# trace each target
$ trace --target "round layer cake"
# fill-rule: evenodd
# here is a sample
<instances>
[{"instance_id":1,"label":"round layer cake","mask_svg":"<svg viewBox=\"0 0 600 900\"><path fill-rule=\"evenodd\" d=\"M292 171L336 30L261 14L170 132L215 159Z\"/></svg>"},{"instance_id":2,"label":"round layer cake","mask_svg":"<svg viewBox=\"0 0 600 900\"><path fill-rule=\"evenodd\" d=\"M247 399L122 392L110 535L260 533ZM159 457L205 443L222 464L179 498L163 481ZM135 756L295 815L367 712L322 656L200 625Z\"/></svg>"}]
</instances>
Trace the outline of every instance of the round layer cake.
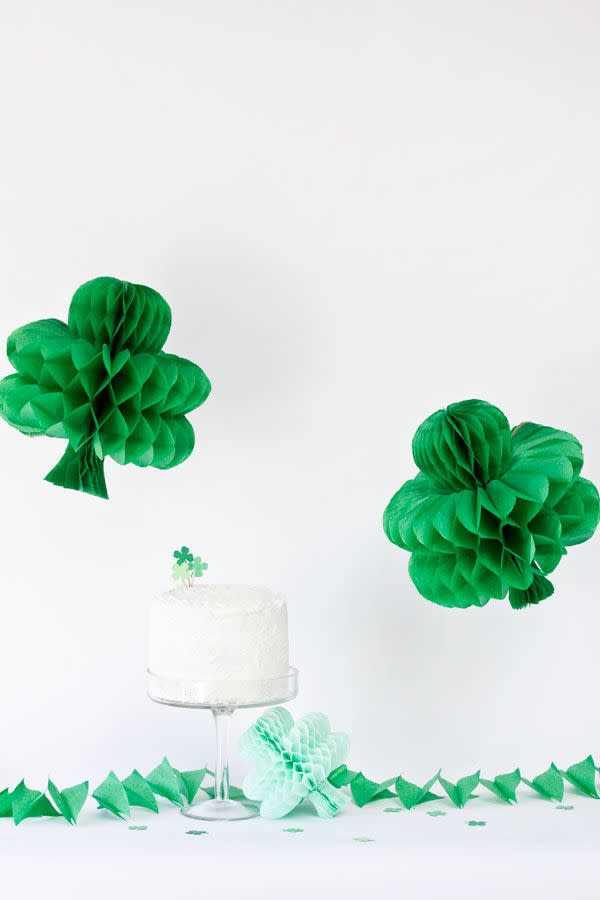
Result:
<instances>
[{"instance_id":1,"label":"round layer cake","mask_svg":"<svg viewBox=\"0 0 600 900\"><path fill-rule=\"evenodd\" d=\"M188 587L178 587L161 595L151 608L149 652L149 667L152 697L169 702L208 704L237 704L265 700L274 700L281 696L281 679L287 677L289 670L287 607L284 597L265 588L241 585L195 585Z\"/></svg>"}]
</instances>

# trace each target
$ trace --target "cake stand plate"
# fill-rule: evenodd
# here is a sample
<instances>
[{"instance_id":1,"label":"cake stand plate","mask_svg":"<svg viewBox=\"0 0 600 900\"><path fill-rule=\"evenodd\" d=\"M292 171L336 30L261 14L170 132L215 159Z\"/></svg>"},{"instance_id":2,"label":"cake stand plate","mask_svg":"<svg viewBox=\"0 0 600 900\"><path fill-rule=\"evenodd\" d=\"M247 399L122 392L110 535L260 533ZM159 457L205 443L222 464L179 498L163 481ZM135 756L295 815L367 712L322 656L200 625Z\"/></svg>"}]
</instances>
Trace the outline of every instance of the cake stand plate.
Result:
<instances>
[{"instance_id":1,"label":"cake stand plate","mask_svg":"<svg viewBox=\"0 0 600 900\"><path fill-rule=\"evenodd\" d=\"M229 764L228 760L229 726L233 712L237 709L262 707L278 705L296 697L298 692L298 670L290 667L286 675L251 681L201 681L167 678L147 671L148 696L155 702L176 707L196 709L210 709L214 717L216 740L215 782L214 798L201 800L182 809L181 813L189 818L213 821L228 821L251 818L259 814L258 806L247 799L231 799L229 795Z\"/></svg>"}]
</instances>

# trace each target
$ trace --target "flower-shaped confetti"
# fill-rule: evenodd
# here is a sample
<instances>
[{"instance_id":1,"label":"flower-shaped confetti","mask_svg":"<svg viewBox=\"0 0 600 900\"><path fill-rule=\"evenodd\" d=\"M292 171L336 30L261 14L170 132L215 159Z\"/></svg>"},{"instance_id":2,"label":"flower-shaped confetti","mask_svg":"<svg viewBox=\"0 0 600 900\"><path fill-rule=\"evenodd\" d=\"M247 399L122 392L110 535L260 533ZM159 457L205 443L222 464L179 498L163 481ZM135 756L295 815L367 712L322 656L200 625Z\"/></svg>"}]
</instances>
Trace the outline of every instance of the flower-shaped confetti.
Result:
<instances>
[{"instance_id":1,"label":"flower-shaped confetti","mask_svg":"<svg viewBox=\"0 0 600 900\"><path fill-rule=\"evenodd\" d=\"M553 594L554 587L546 576L554 570L569 546L586 541L592 536L598 524L600 509L598 491L592 483L579 475L584 460L581 445L572 434L528 422L512 430L501 410L481 400L467 400L434 413L419 426L413 441L413 458L421 471L395 494L384 513L384 528L389 540L412 553L408 570L416 588L426 599L448 607L484 606L491 598L503 599L507 593L514 609L537 603Z\"/></svg>"},{"instance_id":2,"label":"flower-shaped confetti","mask_svg":"<svg viewBox=\"0 0 600 900\"><path fill-rule=\"evenodd\" d=\"M0 414L14 427L28 435L45 435L69 440L63 457L46 478L52 483L107 498L103 461L108 455L118 463L167 469L184 461L194 449L194 430L185 415L206 401L211 384L202 370L190 361L161 351L170 330L171 310L165 300L153 289L104 276L85 283L76 291L70 305L68 325L56 319L40 320L18 328L7 340L7 356L17 372L0 381Z\"/></svg>"},{"instance_id":3,"label":"flower-shaped confetti","mask_svg":"<svg viewBox=\"0 0 600 900\"><path fill-rule=\"evenodd\" d=\"M308 714L295 723L290 713L285 708L275 707L259 718L255 724L242 735L239 744L240 752L255 766L243 783L243 792L250 800L261 801L260 814L268 818L279 818L288 814L306 798L310 800L321 817L332 817L342 809L349 798L339 789L332 786L327 780L329 773L342 764L348 752L349 740L345 734L331 732L327 716L318 713Z\"/></svg>"}]
</instances>

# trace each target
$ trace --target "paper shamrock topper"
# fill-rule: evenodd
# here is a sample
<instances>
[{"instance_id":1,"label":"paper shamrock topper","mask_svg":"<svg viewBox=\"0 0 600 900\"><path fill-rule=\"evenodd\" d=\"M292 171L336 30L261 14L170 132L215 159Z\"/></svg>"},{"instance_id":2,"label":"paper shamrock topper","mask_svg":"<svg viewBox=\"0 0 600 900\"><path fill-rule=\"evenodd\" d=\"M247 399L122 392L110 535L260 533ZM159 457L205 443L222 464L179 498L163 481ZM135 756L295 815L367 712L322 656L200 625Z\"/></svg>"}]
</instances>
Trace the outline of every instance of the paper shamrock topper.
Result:
<instances>
[{"instance_id":1,"label":"paper shamrock topper","mask_svg":"<svg viewBox=\"0 0 600 900\"><path fill-rule=\"evenodd\" d=\"M483 606L492 598L503 599L507 593L514 609L537 603L553 594L554 587L546 576L556 568L568 546L584 542L592 536L598 524L600 509L597 487L579 475L584 460L580 442L570 433L527 422L511 430L506 417L497 407L480 400L466 400L434 413L420 425L413 439L413 458L421 471L395 494L384 512L384 529L391 542L412 553L408 571L418 591L428 600L449 607Z\"/></svg>"},{"instance_id":2,"label":"paper shamrock topper","mask_svg":"<svg viewBox=\"0 0 600 900\"><path fill-rule=\"evenodd\" d=\"M239 750L255 766L243 783L243 792L250 800L261 801L260 814L268 818L279 818L288 814L306 798L311 801L320 816L330 818L339 812L347 802L347 796L328 781L329 774L343 763L348 751L349 741L345 734L331 732L327 716L317 713L308 714L295 722L287 709L275 707L263 715L240 737Z\"/></svg>"},{"instance_id":3,"label":"paper shamrock topper","mask_svg":"<svg viewBox=\"0 0 600 900\"><path fill-rule=\"evenodd\" d=\"M205 401L212 385L196 364L162 350L171 326L171 308L154 289L103 276L83 284L75 293L70 305L68 324L55 319L40 320L18 328L8 337L7 354L17 373L0 380L0 413L7 422L25 434L63 438L69 442L65 454L45 479L57 485L107 498L103 461L108 455L118 463L167 469L184 461L194 449L194 430L185 415Z\"/></svg>"}]
</instances>

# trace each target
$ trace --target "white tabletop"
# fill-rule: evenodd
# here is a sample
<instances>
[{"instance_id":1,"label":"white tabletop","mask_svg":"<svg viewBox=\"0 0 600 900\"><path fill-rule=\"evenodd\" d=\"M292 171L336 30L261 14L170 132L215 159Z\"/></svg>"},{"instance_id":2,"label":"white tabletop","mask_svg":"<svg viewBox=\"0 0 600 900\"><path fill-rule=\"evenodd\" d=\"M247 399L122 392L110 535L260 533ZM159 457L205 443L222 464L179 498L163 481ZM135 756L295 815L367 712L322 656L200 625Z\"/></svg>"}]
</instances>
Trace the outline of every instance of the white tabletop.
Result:
<instances>
[{"instance_id":1,"label":"white tabletop","mask_svg":"<svg viewBox=\"0 0 600 900\"><path fill-rule=\"evenodd\" d=\"M28 820L15 828L11 820L0 820L0 866L3 897L43 897L136 898L181 897L188 893L195 898L323 898L328 896L377 900L381 898L497 898L538 896L544 898L597 898L599 894L600 802L571 793L562 802L574 808L561 811L555 804L524 794L518 806L511 808L486 797L482 795L460 811L444 801L435 801L408 812L385 812L395 801L379 801L360 810L352 805L333 821L321 820L307 809L278 822L256 819L231 823L203 823L182 817L175 808L165 805L158 816L140 809L129 822L117 820L88 803L75 829L60 820ZM206 829L207 835L188 835L189 829ZM147 825L147 831L129 830L131 825ZM484 826L469 826L468 821L485 821ZM302 832L285 832L289 827L302 828ZM427 814L442 809L444 817ZM360 837L372 838L369 842L354 840Z\"/></svg>"}]
</instances>

